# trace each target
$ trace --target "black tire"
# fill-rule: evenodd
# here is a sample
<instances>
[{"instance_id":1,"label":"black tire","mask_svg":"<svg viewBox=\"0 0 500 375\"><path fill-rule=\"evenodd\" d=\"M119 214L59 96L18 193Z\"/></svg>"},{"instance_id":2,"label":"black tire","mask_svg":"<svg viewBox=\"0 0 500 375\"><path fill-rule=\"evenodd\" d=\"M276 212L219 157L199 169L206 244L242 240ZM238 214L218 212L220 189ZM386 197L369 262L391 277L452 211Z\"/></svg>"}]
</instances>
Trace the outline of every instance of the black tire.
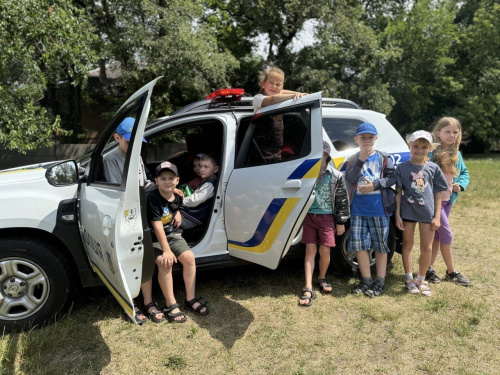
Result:
<instances>
[{"instance_id":1,"label":"black tire","mask_svg":"<svg viewBox=\"0 0 500 375\"><path fill-rule=\"evenodd\" d=\"M57 255L56 250L49 244L36 240L17 238L2 238L0 242L0 330L8 332L21 330L43 325L56 317L61 311L68 300L71 288L70 271L69 265Z\"/></svg>"},{"instance_id":2,"label":"black tire","mask_svg":"<svg viewBox=\"0 0 500 375\"><path fill-rule=\"evenodd\" d=\"M346 225L346 232L341 236L336 238L337 247L331 249L331 263L335 272L348 276L355 276L359 275L359 267L354 253L347 253L347 246L349 239L351 230L350 226ZM395 228L391 222L389 227L388 246L390 250L388 254L388 265L390 264L396 248L396 233ZM376 271L375 262L375 251L371 248L370 255L370 266L372 275L374 275Z\"/></svg>"}]
</instances>

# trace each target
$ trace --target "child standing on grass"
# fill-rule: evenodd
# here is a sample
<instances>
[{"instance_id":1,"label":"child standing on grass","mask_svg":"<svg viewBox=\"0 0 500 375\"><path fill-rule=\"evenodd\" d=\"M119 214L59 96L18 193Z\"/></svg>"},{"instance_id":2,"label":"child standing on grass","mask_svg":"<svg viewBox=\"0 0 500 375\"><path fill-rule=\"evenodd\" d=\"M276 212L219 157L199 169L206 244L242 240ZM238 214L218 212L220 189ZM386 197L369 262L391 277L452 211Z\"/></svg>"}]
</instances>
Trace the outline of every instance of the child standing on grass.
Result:
<instances>
[{"instance_id":1,"label":"child standing on grass","mask_svg":"<svg viewBox=\"0 0 500 375\"><path fill-rule=\"evenodd\" d=\"M452 281L460 285L467 286L471 285L470 280L463 276L455 269L452 254L451 244L453 239L453 234L451 230L448 218L451 212L452 205L457 198L460 191L464 191L467 187L469 183L469 172L458 149L461 142L462 135L460 122L456 119L452 117L444 117L438 121L433 131L435 139L439 144L433 152L431 152L430 157L442 170L446 178L448 185L448 190L443 193L441 211L441 226L435 233L432 250L431 262L426 274L426 280L435 283L439 283L440 279L433 267L435 260L440 249L444 261L447 268L444 280L448 281Z\"/></svg>"},{"instance_id":2,"label":"child standing on grass","mask_svg":"<svg viewBox=\"0 0 500 375\"><path fill-rule=\"evenodd\" d=\"M209 314L205 303L201 302L202 297L195 299L195 289L196 269L195 256L182 236L182 229L177 225L180 220L179 210L182 204L182 199L173 193L179 181L178 171L176 166L166 160L156 167L156 177L155 181L158 188L150 192L147 196L147 216L161 249L155 248L155 261L158 267L158 280L166 301L166 308L164 312L169 322L180 323L186 321L186 316L179 308L174 296L173 288L172 267L179 260L183 267L183 275L186 291L185 307L200 315Z\"/></svg>"},{"instance_id":3,"label":"child standing on grass","mask_svg":"<svg viewBox=\"0 0 500 375\"><path fill-rule=\"evenodd\" d=\"M448 189L445 177L438 165L428 160L428 153L433 150L432 135L428 132L420 130L413 133L408 141L411 156L409 160L398 165L396 172L398 193L396 197L397 206L395 218L397 227L403 231L402 257L405 273L405 286L408 293L413 294L421 294L425 296L431 296L431 291L425 278L426 273L431 261L432 243L436 229L440 228L441 198L442 192ZM414 280L412 270L412 252L415 228L417 223L419 224L420 240L420 255L418 277Z\"/></svg>"},{"instance_id":4,"label":"child standing on grass","mask_svg":"<svg viewBox=\"0 0 500 375\"><path fill-rule=\"evenodd\" d=\"M316 197L304 220L302 242L306 244L305 265L305 286L303 290L303 294L299 299L299 305L303 307L311 306L316 294L312 286L312 277L314 270L317 248L319 244L319 272L317 284L322 293L328 294L332 293L332 287L326 280L326 274L330 261L330 247L335 247L335 227L338 236L342 235L345 230L344 223L349 219L349 204L345 184L341 173L333 168L330 162L330 147L327 142L323 141L323 156L321 160L320 173L314 189Z\"/></svg>"},{"instance_id":5,"label":"child standing on grass","mask_svg":"<svg viewBox=\"0 0 500 375\"><path fill-rule=\"evenodd\" d=\"M387 263L387 255L390 251L387 243L389 231L390 216L396 208L394 192L391 187L396 183L396 175L392 159L386 154L374 149L378 133L374 125L370 123L363 123L357 129L354 139L361 151L353 155L347 160L345 173L351 206L351 234L347 251L351 252L355 251L362 279L360 283L351 290L353 294L364 294L370 297L380 296L385 288L385 279ZM375 249L377 276L373 284L370 268L370 261L368 252L372 245Z\"/></svg>"},{"instance_id":6,"label":"child standing on grass","mask_svg":"<svg viewBox=\"0 0 500 375\"><path fill-rule=\"evenodd\" d=\"M283 89L285 76L283 71L277 67L273 66L259 73L259 79L260 93L255 96L253 100L253 104L254 112L264 107L291 99L296 100L308 94ZM272 116L272 126L265 129L256 129L255 138L260 148L264 158L268 162L275 162L281 160L281 150L283 146L283 140L284 124L282 115Z\"/></svg>"}]
</instances>

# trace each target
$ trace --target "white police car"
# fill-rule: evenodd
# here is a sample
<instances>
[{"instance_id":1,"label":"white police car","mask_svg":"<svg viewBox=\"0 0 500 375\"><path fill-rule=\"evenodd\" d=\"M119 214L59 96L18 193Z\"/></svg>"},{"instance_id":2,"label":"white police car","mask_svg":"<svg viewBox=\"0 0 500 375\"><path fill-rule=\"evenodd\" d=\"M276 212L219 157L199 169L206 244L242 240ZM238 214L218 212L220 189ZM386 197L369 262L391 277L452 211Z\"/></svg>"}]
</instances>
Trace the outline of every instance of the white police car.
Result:
<instances>
[{"instance_id":1,"label":"white police car","mask_svg":"<svg viewBox=\"0 0 500 375\"><path fill-rule=\"evenodd\" d=\"M199 268L231 265L245 261L255 263L274 269L290 248L295 249L300 241L301 222L314 198L313 189L319 170L323 137L331 144L333 162L341 169L345 158L358 150L353 141L355 129L363 122L372 122L379 131L378 149L391 153L396 164L409 158L407 144L382 114L361 109L351 101L321 98L321 93L310 94L296 101L288 101L264 108L253 115L250 98L242 98L239 90L220 90L207 99L194 103L171 115L157 120L146 126L155 79L135 93L120 109L92 152L74 161L61 161L0 171L0 326L8 331L46 322L65 307L72 289L104 283L129 316L133 316L132 299L139 294L141 281L149 279L153 273L152 242L145 218L145 189L139 186L138 172L141 155L149 172L160 162L169 158L178 167L182 183L188 182L192 174L190 159L197 152L211 153L219 160L220 170L211 216L205 228L184 232L195 254ZM134 117L135 123L128 150L121 184L109 184L103 177L103 156L117 146L112 133L125 117ZM263 144L270 141L262 133L275 115L282 115L284 123L283 142L280 158L270 161L263 156ZM351 270L357 266L352 256L345 253L345 241L348 236L344 236L339 247L333 250L332 264L339 271ZM396 244L394 230L391 236L392 249ZM142 143L143 135L148 142Z\"/></svg>"}]
</instances>

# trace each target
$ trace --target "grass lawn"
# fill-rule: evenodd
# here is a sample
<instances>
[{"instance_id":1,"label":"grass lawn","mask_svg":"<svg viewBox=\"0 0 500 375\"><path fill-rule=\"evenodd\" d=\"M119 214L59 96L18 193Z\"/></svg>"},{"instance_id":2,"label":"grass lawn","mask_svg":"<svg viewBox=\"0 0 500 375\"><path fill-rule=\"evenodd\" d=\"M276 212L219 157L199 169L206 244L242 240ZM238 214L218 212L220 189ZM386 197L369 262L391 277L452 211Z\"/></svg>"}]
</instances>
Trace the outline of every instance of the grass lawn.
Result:
<instances>
[{"instance_id":1,"label":"grass lawn","mask_svg":"<svg viewBox=\"0 0 500 375\"><path fill-rule=\"evenodd\" d=\"M497 216L500 209L500 155L465 158L471 175L471 184L454 205L451 222L455 235L453 247L457 269L472 280L474 286L467 288L449 283L432 285L433 297L407 295L403 290L403 271L401 257L396 253L388 273L386 294L374 299L348 294L356 280L328 276L334 287L334 295L319 296L310 309L297 307L297 295L303 285L302 263L283 263L275 272L255 266L199 273L196 288L210 301L211 315L202 318L191 314L184 325L146 323L142 328L130 323L113 297L103 287L82 291L65 318L47 327L18 334L3 335L0 344L0 374L9 374L325 374L500 374L500 295L498 282L500 275L500 221ZM181 279L176 279L176 295L179 302L184 300ZM440 276L445 274L443 259L438 257L435 268ZM414 273L417 266L418 254L414 259ZM158 291L156 300L162 301Z\"/></svg>"}]
</instances>

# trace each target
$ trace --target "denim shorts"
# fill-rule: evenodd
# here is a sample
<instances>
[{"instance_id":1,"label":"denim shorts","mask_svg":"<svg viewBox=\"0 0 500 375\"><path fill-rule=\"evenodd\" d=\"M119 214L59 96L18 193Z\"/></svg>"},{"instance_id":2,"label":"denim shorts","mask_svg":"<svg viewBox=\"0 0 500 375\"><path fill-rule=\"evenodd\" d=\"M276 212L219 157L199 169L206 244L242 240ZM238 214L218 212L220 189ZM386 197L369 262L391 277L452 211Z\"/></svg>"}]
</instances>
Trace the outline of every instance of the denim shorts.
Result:
<instances>
[{"instance_id":1,"label":"denim shorts","mask_svg":"<svg viewBox=\"0 0 500 375\"><path fill-rule=\"evenodd\" d=\"M351 232L349 241L347 251L351 252L356 251L366 251L373 247L378 253L389 253L390 251L387 245L389 230L389 216L375 217L357 216L355 215L351 217Z\"/></svg>"}]
</instances>

